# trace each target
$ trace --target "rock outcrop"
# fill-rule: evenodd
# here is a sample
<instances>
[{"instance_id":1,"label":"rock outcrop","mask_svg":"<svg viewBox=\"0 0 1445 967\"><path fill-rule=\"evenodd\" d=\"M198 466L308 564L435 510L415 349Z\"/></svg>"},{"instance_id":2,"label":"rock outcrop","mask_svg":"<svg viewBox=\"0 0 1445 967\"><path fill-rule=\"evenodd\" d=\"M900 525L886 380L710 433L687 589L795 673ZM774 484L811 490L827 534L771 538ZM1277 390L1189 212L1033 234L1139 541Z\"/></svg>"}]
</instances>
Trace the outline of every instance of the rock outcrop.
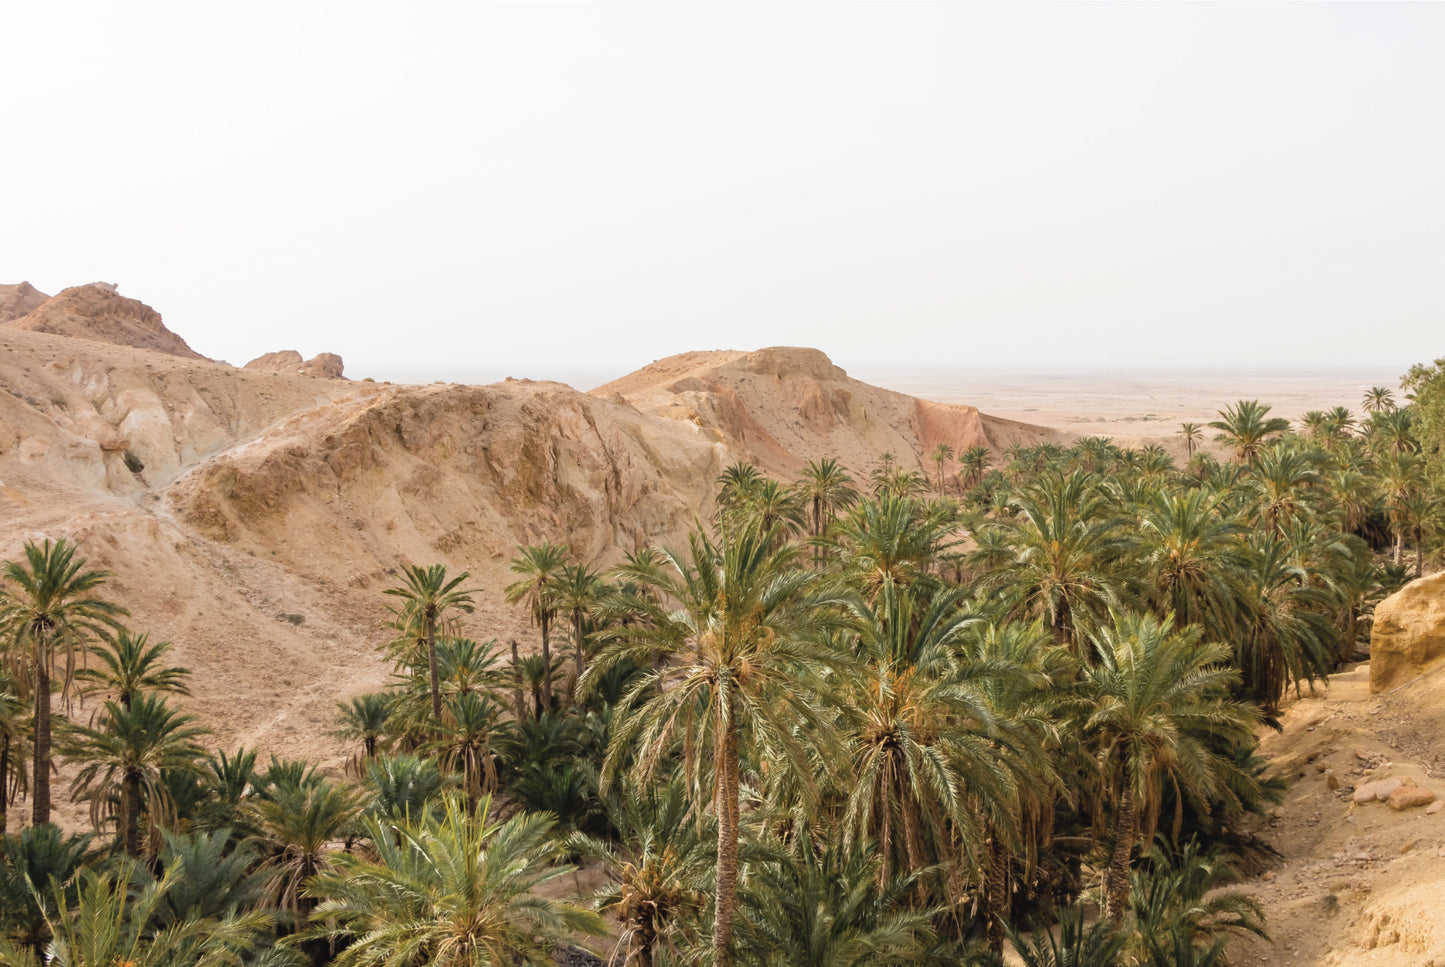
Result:
<instances>
[{"instance_id":1,"label":"rock outcrop","mask_svg":"<svg viewBox=\"0 0 1445 967\"><path fill-rule=\"evenodd\" d=\"M343 379L344 364L341 356L331 353L322 353L309 360L305 360L300 353L294 350L284 350L277 352L267 353L245 364L244 369L263 372L300 375L334 379Z\"/></svg>"},{"instance_id":2,"label":"rock outcrop","mask_svg":"<svg viewBox=\"0 0 1445 967\"><path fill-rule=\"evenodd\" d=\"M190 348L182 338L166 328L159 313L144 303L120 295L115 284L98 282L66 289L25 314L2 324L11 328L109 343L165 353L189 359L205 359Z\"/></svg>"},{"instance_id":3,"label":"rock outcrop","mask_svg":"<svg viewBox=\"0 0 1445 967\"><path fill-rule=\"evenodd\" d=\"M15 285L0 284L0 325L15 319L34 311L50 297L35 288L26 281Z\"/></svg>"},{"instance_id":4,"label":"rock outcrop","mask_svg":"<svg viewBox=\"0 0 1445 967\"><path fill-rule=\"evenodd\" d=\"M1410 582L1376 606L1370 649L1371 691L1379 692L1402 684L1445 659L1445 571Z\"/></svg>"}]
</instances>

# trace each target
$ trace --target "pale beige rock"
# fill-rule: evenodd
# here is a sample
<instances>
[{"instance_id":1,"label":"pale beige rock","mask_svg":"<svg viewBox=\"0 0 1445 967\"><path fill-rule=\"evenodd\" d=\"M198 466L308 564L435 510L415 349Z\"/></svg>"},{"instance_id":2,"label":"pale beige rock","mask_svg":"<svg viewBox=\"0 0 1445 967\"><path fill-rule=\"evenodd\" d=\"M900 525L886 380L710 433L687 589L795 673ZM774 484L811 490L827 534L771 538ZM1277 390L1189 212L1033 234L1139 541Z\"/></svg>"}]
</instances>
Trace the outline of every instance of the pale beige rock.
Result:
<instances>
[{"instance_id":1,"label":"pale beige rock","mask_svg":"<svg viewBox=\"0 0 1445 967\"><path fill-rule=\"evenodd\" d=\"M312 376L342 380L344 368L343 360L339 355L331 353L322 353L310 360L304 360L300 353L294 350L284 350L265 354L245 364L244 369L265 372Z\"/></svg>"},{"instance_id":2,"label":"pale beige rock","mask_svg":"<svg viewBox=\"0 0 1445 967\"><path fill-rule=\"evenodd\" d=\"M1445 658L1445 571L1410 582L1376 606L1371 641L1371 691L1376 693L1404 684Z\"/></svg>"}]
</instances>

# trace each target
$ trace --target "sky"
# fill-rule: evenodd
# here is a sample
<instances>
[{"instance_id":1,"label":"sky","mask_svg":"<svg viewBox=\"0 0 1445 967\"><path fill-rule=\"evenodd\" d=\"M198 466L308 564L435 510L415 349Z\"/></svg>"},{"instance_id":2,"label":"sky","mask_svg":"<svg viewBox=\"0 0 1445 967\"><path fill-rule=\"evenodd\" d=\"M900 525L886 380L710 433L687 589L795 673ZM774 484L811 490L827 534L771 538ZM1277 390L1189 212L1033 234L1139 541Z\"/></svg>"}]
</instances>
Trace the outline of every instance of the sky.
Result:
<instances>
[{"instance_id":1,"label":"sky","mask_svg":"<svg viewBox=\"0 0 1445 967\"><path fill-rule=\"evenodd\" d=\"M620 374L677 351L816 346L854 374L885 368L1051 370L1403 368L1445 354L1445 122L1445 5L1370 3L515 3L0 3L0 283L27 280L46 292L102 279L154 307L198 352L238 364L272 349L341 353L349 375L416 381Z\"/></svg>"}]
</instances>

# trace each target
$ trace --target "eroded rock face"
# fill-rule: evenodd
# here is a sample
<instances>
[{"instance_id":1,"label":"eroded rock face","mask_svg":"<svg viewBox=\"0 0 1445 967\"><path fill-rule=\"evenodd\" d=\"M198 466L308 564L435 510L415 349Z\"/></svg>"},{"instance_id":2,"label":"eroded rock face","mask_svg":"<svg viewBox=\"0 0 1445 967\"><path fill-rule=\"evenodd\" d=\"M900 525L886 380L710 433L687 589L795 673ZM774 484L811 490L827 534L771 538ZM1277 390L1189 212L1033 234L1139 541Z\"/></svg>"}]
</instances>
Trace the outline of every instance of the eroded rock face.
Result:
<instances>
[{"instance_id":1,"label":"eroded rock face","mask_svg":"<svg viewBox=\"0 0 1445 967\"><path fill-rule=\"evenodd\" d=\"M1371 639L1371 692L1380 692L1404 683L1445 658L1445 571L1413 581L1377 605Z\"/></svg>"},{"instance_id":2,"label":"eroded rock face","mask_svg":"<svg viewBox=\"0 0 1445 967\"><path fill-rule=\"evenodd\" d=\"M15 285L0 284L0 323L5 323L25 315L35 310L50 297L39 291L26 281Z\"/></svg>"},{"instance_id":3,"label":"eroded rock face","mask_svg":"<svg viewBox=\"0 0 1445 967\"><path fill-rule=\"evenodd\" d=\"M109 343L160 352L191 359L205 358L190 348L182 338L164 326L160 313L140 301L121 296L114 283L92 283L66 289L23 315L2 323L13 328Z\"/></svg>"},{"instance_id":4,"label":"eroded rock face","mask_svg":"<svg viewBox=\"0 0 1445 967\"><path fill-rule=\"evenodd\" d=\"M283 350L278 352L268 353L249 361L243 368L256 371L311 376L334 379L342 379L344 367L342 357L333 353L322 353L310 360L304 360L300 353L294 350Z\"/></svg>"}]
</instances>

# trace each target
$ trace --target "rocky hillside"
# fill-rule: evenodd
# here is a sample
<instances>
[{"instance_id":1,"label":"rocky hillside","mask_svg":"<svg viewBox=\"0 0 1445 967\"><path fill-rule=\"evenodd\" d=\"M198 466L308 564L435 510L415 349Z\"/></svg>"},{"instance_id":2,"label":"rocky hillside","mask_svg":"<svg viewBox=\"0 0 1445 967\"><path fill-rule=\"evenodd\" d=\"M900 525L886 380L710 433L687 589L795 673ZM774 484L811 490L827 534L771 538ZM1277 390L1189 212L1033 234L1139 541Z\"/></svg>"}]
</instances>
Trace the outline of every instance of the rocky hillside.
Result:
<instances>
[{"instance_id":1,"label":"rocky hillside","mask_svg":"<svg viewBox=\"0 0 1445 967\"><path fill-rule=\"evenodd\" d=\"M25 315L37 308L50 297L35 288L26 281L14 285L0 284L0 325Z\"/></svg>"},{"instance_id":2,"label":"rocky hillside","mask_svg":"<svg viewBox=\"0 0 1445 967\"><path fill-rule=\"evenodd\" d=\"M140 301L121 296L115 284L99 282L66 289L24 314L3 323L10 328L110 343L195 359L204 358L190 348L183 339L165 327L160 314Z\"/></svg>"},{"instance_id":3,"label":"rocky hillside","mask_svg":"<svg viewBox=\"0 0 1445 967\"><path fill-rule=\"evenodd\" d=\"M1066 436L1046 428L989 417L970 406L938 404L853 380L818 350L776 347L748 353L727 351L695 352L666 358L592 391L592 395L626 401L645 413L695 425L719 442L726 441L756 464L776 474L791 475L810 458L833 455L856 472L868 470L882 452L891 452L901 461L933 471L928 456L940 442L959 453L979 444L997 452L1015 443L1030 444Z\"/></svg>"}]
</instances>

